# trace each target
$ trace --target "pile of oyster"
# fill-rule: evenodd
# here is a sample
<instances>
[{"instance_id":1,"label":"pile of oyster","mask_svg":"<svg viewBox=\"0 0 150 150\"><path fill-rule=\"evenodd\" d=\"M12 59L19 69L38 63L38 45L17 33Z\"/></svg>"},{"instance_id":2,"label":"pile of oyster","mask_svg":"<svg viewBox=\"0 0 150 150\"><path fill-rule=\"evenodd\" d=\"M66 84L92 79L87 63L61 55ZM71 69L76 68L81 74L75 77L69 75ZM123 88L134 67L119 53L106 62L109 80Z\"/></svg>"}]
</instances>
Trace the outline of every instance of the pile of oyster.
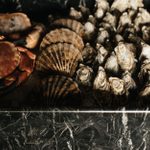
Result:
<instances>
[{"instance_id":1,"label":"pile of oyster","mask_svg":"<svg viewBox=\"0 0 150 150\"><path fill-rule=\"evenodd\" d=\"M0 14L0 94L5 94L4 89L8 88L14 84L17 86L24 82L34 69L37 74L39 79L34 89L35 99L45 106L72 106L95 107L104 109L107 108L115 108L129 105L132 101L139 105L149 104L150 92L150 14L144 7L142 0L96 0L93 10L88 9L85 3L81 3L76 9L71 7L66 16L60 15L49 14L46 26L40 23L31 22L27 15L19 13Z\"/></svg>"}]
</instances>

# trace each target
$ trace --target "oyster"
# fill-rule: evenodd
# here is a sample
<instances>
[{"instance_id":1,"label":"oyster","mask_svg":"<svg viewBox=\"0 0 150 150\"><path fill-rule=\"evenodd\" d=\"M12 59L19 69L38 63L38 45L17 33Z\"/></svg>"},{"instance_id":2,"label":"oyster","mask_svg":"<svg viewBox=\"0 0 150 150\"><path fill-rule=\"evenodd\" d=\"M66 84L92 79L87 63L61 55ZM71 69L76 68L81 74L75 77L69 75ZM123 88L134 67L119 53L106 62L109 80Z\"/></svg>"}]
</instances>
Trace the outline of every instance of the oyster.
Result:
<instances>
[{"instance_id":1,"label":"oyster","mask_svg":"<svg viewBox=\"0 0 150 150\"><path fill-rule=\"evenodd\" d=\"M111 73L117 74L119 71L119 67L118 63L117 58L114 52L112 52L110 56L107 60L105 64L105 67L103 68L107 69L105 70Z\"/></svg>"},{"instance_id":2,"label":"oyster","mask_svg":"<svg viewBox=\"0 0 150 150\"><path fill-rule=\"evenodd\" d=\"M95 50L90 44L91 43L86 43L84 48L82 52L82 56L83 58L84 64L92 64L94 61L96 55L96 51Z\"/></svg>"},{"instance_id":3,"label":"oyster","mask_svg":"<svg viewBox=\"0 0 150 150\"><path fill-rule=\"evenodd\" d=\"M145 42L150 43L150 26L143 26L141 30L142 32L142 38Z\"/></svg>"},{"instance_id":4,"label":"oyster","mask_svg":"<svg viewBox=\"0 0 150 150\"><path fill-rule=\"evenodd\" d=\"M26 14L22 13L9 13L5 14L0 14L0 33L5 34L9 34L15 32L23 31L29 29L31 27L31 23L29 18L28 18Z\"/></svg>"},{"instance_id":5,"label":"oyster","mask_svg":"<svg viewBox=\"0 0 150 150\"><path fill-rule=\"evenodd\" d=\"M120 41L118 45L115 49L115 55L116 53L118 63L120 67L123 71L126 71L133 72L136 64L135 62L135 58L133 52L129 50L125 43L121 42Z\"/></svg>"},{"instance_id":6,"label":"oyster","mask_svg":"<svg viewBox=\"0 0 150 150\"><path fill-rule=\"evenodd\" d=\"M79 61L80 61L82 60L82 56L80 51L75 47L73 46L75 45L64 43L58 43L56 44L52 44L48 46L45 50L43 50L37 59L36 64L36 70L44 72L53 71L59 73L65 74L66 75L73 76L73 74L74 74Z\"/></svg>"},{"instance_id":7,"label":"oyster","mask_svg":"<svg viewBox=\"0 0 150 150\"><path fill-rule=\"evenodd\" d=\"M72 30L82 37L84 36L84 26L78 21L71 19L58 19L54 21L53 24L55 26L65 27L71 29Z\"/></svg>"},{"instance_id":8,"label":"oyster","mask_svg":"<svg viewBox=\"0 0 150 150\"><path fill-rule=\"evenodd\" d=\"M79 35L72 31L68 29L62 28L60 29L56 29L51 31L47 34L46 35L43 39L40 46L40 49L43 50L48 46L52 44L59 43L59 42L62 43L68 43L72 44L81 51L82 51L82 50L84 46L83 40L82 39Z\"/></svg>"},{"instance_id":9,"label":"oyster","mask_svg":"<svg viewBox=\"0 0 150 150\"><path fill-rule=\"evenodd\" d=\"M96 10L95 14L94 14L97 19L101 19L104 15L107 10L109 10L109 2L108 4L107 0L96 0L95 5Z\"/></svg>"},{"instance_id":10,"label":"oyster","mask_svg":"<svg viewBox=\"0 0 150 150\"><path fill-rule=\"evenodd\" d=\"M96 42L100 44L104 44L109 38L110 36L107 30L103 28L99 28L98 36L97 37Z\"/></svg>"},{"instance_id":11,"label":"oyster","mask_svg":"<svg viewBox=\"0 0 150 150\"><path fill-rule=\"evenodd\" d=\"M120 79L116 77L109 77L109 80L111 91L114 95L121 95L125 94L126 90L125 89L125 84L124 80Z\"/></svg>"},{"instance_id":12,"label":"oyster","mask_svg":"<svg viewBox=\"0 0 150 150\"><path fill-rule=\"evenodd\" d=\"M132 21L128 13L126 12L124 12L120 17L119 24L118 22L117 32L120 33L128 26L131 26L132 22Z\"/></svg>"},{"instance_id":13,"label":"oyster","mask_svg":"<svg viewBox=\"0 0 150 150\"><path fill-rule=\"evenodd\" d=\"M82 64L80 64L79 68L76 72L76 80L79 85L86 86L91 86L92 84L93 70L93 69L88 66L86 66Z\"/></svg>"},{"instance_id":14,"label":"oyster","mask_svg":"<svg viewBox=\"0 0 150 150\"><path fill-rule=\"evenodd\" d=\"M97 55L95 58L95 61L99 63L99 65L103 64L108 54L108 52L102 45L97 43L96 45Z\"/></svg>"},{"instance_id":15,"label":"oyster","mask_svg":"<svg viewBox=\"0 0 150 150\"><path fill-rule=\"evenodd\" d=\"M81 12L76 10L75 8L71 7L70 9L69 16L73 19L79 20L83 18L83 16Z\"/></svg>"},{"instance_id":16,"label":"oyster","mask_svg":"<svg viewBox=\"0 0 150 150\"><path fill-rule=\"evenodd\" d=\"M78 100L77 98L76 101L72 101L72 99L80 94L80 91L78 87L77 83L70 78L64 76L56 75L54 76L50 76L47 78L42 79L40 85L40 91L39 91L42 95L42 103L46 104L48 106L65 106L78 103L77 102Z\"/></svg>"},{"instance_id":17,"label":"oyster","mask_svg":"<svg viewBox=\"0 0 150 150\"><path fill-rule=\"evenodd\" d=\"M105 92L109 92L110 91L110 87L109 82L108 82L106 73L103 67L101 66L99 66L97 75L93 83L93 89L96 90L97 90Z\"/></svg>"},{"instance_id":18,"label":"oyster","mask_svg":"<svg viewBox=\"0 0 150 150\"><path fill-rule=\"evenodd\" d=\"M132 77L131 78L131 73L127 71L125 72L124 72L122 76L122 80L124 80L126 91L126 96L127 94L128 96L130 91L135 89L136 88L136 84Z\"/></svg>"}]
</instances>

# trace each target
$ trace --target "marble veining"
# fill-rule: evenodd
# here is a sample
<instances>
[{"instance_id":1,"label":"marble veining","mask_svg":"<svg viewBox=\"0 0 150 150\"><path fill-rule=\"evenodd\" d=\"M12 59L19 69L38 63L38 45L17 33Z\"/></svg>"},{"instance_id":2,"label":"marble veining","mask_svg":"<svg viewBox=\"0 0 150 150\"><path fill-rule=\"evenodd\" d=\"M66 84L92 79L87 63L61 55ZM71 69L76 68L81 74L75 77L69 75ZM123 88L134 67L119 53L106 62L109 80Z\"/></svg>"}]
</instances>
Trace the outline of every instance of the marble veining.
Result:
<instances>
[{"instance_id":1,"label":"marble veining","mask_svg":"<svg viewBox=\"0 0 150 150\"><path fill-rule=\"evenodd\" d=\"M143 113L127 113L125 110L120 113L92 112L82 112L78 111L68 112L60 112L57 110L52 111L35 111L37 112L28 111L14 112L6 111L0 112L0 117L1 121L0 126L0 146L2 150L52 150L150 150L150 112L146 111Z\"/></svg>"}]
</instances>

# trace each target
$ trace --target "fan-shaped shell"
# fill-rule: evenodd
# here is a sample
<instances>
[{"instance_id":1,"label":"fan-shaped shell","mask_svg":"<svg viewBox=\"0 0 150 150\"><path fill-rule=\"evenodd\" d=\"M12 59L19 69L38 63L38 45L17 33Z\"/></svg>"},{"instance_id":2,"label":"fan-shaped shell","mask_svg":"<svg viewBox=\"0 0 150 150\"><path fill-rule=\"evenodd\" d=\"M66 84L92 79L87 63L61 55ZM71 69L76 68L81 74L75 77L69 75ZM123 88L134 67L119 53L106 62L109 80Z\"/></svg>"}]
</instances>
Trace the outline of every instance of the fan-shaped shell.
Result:
<instances>
[{"instance_id":1,"label":"fan-shaped shell","mask_svg":"<svg viewBox=\"0 0 150 150\"><path fill-rule=\"evenodd\" d=\"M49 32L43 39L41 43L40 48L41 50L45 49L48 45L60 42L61 43L68 43L72 44L81 51L83 49L84 45L82 38L77 34L74 32L68 29L62 28L60 29L56 29Z\"/></svg>"},{"instance_id":2,"label":"fan-shaped shell","mask_svg":"<svg viewBox=\"0 0 150 150\"><path fill-rule=\"evenodd\" d=\"M17 49L13 43L8 42L4 41L6 42L0 42L0 79L8 75L14 71L19 64L20 62L20 54L18 50L17 52Z\"/></svg>"},{"instance_id":3,"label":"fan-shaped shell","mask_svg":"<svg viewBox=\"0 0 150 150\"><path fill-rule=\"evenodd\" d=\"M31 27L31 23L29 19L26 14L22 13L10 13L6 14L0 14L0 33L4 33L4 34L16 32L25 30Z\"/></svg>"},{"instance_id":4,"label":"fan-shaped shell","mask_svg":"<svg viewBox=\"0 0 150 150\"><path fill-rule=\"evenodd\" d=\"M41 87L40 85L41 89L42 95L46 101L45 101L47 105L57 105L61 104L61 106L62 106L65 100L68 96L74 96L79 94L80 92L80 91L76 82L75 82L70 78L64 76L54 75L56 76L51 76L48 78L43 79L41 82ZM64 99L64 101L58 101L61 100ZM72 100L71 98L70 101Z\"/></svg>"},{"instance_id":5,"label":"fan-shaped shell","mask_svg":"<svg viewBox=\"0 0 150 150\"><path fill-rule=\"evenodd\" d=\"M82 56L80 51L71 44L63 43L59 43L57 44L53 44L48 47L44 50L42 51L38 58L36 62L36 70L41 71L54 71L58 73L60 73L71 76L73 75L75 71L78 64L78 62L82 60Z\"/></svg>"},{"instance_id":6,"label":"fan-shaped shell","mask_svg":"<svg viewBox=\"0 0 150 150\"><path fill-rule=\"evenodd\" d=\"M68 28L72 30L82 37L83 37L84 33L84 26L78 21L71 19L67 19L61 18L63 19L58 19L53 22L54 27L55 26L59 26Z\"/></svg>"}]
</instances>

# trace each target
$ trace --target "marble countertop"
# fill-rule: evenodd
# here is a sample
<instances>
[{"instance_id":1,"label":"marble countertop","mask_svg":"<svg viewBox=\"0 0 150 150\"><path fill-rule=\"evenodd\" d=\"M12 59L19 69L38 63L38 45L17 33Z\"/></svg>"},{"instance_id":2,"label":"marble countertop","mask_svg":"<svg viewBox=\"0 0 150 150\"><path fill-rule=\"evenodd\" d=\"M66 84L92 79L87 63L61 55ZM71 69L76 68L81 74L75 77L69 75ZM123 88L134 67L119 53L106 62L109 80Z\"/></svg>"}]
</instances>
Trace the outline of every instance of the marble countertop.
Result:
<instances>
[{"instance_id":1,"label":"marble countertop","mask_svg":"<svg viewBox=\"0 0 150 150\"><path fill-rule=\"evenodd\" d=\"M16 112L4 111L0 112L0 117L1 121L0 126L0 146L2 150L52 150L150 150L150 112L147 111L143 112L128 112L124 111L118 112L78 111L62 111L54 110L52 111L24 111Z\"/></svg>"}]
</instances>

